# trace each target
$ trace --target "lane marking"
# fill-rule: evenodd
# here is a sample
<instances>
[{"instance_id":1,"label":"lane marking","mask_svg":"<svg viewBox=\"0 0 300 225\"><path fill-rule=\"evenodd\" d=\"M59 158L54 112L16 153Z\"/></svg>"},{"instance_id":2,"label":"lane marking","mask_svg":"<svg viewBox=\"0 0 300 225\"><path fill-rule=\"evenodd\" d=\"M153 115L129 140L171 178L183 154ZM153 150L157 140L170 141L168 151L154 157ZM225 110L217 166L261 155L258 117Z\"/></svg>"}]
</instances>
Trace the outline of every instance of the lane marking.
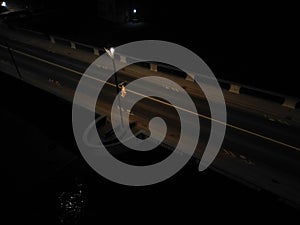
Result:
<instances>
[{"instance_id":1,"label":"lane marking","mask_svg":"<svg viewBox=\"0 0 300 225\"><path fill-rule=\"evenodd\" d=\"M0 43L0 47L3 48L8 49L8 47L1 44Z\"/></svg>"},{"instance_id":2,"label":"lane marking","mask_svg":"<svg viewBox=\"0 0 300 225\"><path fill-rule=\"evenodd\" d=\"M218 123L239 131L255 136L273 143L287 147L295 150L300 151L300 147L294 146L281 141L276 140L272 138L256 133L236 126L228 123L224 123L223 121L220 121L204 115L196 113L178 106L173 105L169 103L142 94L131 90L127 90L127 91L132 93L143 97L148 99L162 104L168 106L173 107L179 110L181 110L211 121ZM84 74L83 73L66 67L37 57L18 50L13 49L11 50L15 52L26 56L31 58L45 63L54 66L71 72L82 76ZM89 75L85 74L88 78L104 83L105 83L113 87L116 87L116 85L108 82L106 82L98 78L93 77Z\"/></svg>"}]
</instances>

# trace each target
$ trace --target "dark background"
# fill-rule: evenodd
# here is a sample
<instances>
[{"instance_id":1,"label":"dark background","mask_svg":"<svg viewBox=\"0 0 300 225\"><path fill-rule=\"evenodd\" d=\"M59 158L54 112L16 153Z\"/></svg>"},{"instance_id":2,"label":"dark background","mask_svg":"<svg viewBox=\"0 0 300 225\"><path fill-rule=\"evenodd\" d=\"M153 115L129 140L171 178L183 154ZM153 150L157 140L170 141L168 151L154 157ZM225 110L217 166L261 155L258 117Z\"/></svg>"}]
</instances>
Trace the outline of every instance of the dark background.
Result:
<instances>
[{"instance_id":1,"label":"dark background","mask_svg":"<svg viewBox=\"0 0 300 225\"><path fill-rule=\"evenodd\" d=\"M99 176L81 158L72 135L71 112L70 104L47 93L1 73L1 83L4 84L0 91L2 97L1 114L1 126L4 131L1 164L5 167L3 179L4 208L8 209L8 220L28 221L34 224L56 224L61 214L58 198L62 192L74 193L74 179L80 178L84 186L85 199L86 205L84 218L81 222L85 224L108 221L124 221L142 223L148 222L161 223L163 219L169 222L174 219L183 223L211 221L216 220L243 223L250 220L256 223L275 221L279 218L290 220L300 212L280 201L277 197L263 191L258 191L209 170L199 173L195 162L191 161L183 170L170 179L157 185L145 187L129 187L113 183ZM51 1L22 1L28 5L42 7L44 11L54 10L50 17L46 16L37 22L37 19L22 21L43 30L75 38L85 38L94 41L91 37L101 35L102 29L98 24L108 24L114 28L107 27L107 33L114 32L109 39L104 39L100 42L121 44L130 41L146 39L158 39L170 41L180 44L196 52L211 68L217 77L242 83L268 90L299 96L297 79L298 71L298 43L296 6L279 3L263 4L252 1L240 3L232 2L221 3L217 1L165 1L161 0L141 1L130 1L129 8L137 8L142 26L127 26L100 21L95 1L73 2L53 0ZM62 146L76 159L70 164L65 162L63 157L54 153L58 146ZM55 163L58 158L62 159L60 166ZM17 90L20 95L14 96L12 90ZM89 37L80 37L87 33Z\"/></svg>"}]
</instances>

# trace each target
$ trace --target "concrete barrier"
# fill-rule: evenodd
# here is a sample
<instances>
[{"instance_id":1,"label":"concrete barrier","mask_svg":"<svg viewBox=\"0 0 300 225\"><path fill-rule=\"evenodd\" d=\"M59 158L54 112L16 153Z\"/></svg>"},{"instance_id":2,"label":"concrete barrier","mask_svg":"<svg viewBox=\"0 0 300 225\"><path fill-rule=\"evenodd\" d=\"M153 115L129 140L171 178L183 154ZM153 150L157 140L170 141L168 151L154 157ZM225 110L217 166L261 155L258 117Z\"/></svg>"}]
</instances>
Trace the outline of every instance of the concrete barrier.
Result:
<instances>
[{"instance_id":1,"label":"concrete barrier","mask_svg":"<svg viewBox=\"0 0 300 225\"><path fill-rule=\"evenodd\" d=\"M75 42L70 42L71 47L72 49L76 49L76 45Z\"/></svg>"},{"instance_id":2,"label":"concrete barrier","mask_svg":"<svg viewBox=\"0 0 300 225\"><path fill-rule=\"evenodd\" d=\"M54 37L53 36L49 36L51 43L55 44L56 42Z\"/></svg>"},{"instance_id":3,"label":"concrete barrier","mask_svg":"<svg viewBox=\"0 0 300 225\"><path fill-rule=\"evenodd\" d=\"M230 84L230 87L229 92L237 94L240 94L240 90L241 86L236 84Z\"/></svg>"},{"instance_id":4,"label":"concrete barrier","mask_svg":"<svg viewBox=\"0 0 300 225\"><path fill-rule=\"evenodd\" d=\"M194 74L186 74L186 76L185 80L194 82L195 76Z\"/></svg>"},{"instance_id":5,"label":"concrete barrier","mask_svg":"<svg viewBox=\"0 0 300 225\"><path fill-rule=\"evenodd\" d=\"M283 102L282 106L287 107L292 109L296 109L296 106L299 101L300 103L300 100L298 98L290 97L286 97L284 103Z\"/></svg>"},{"instance_id":6,"label":"concrete barrier","mask_svg":"<svg viewBox=\"0 0 300 225\"><path fill-rule=\"evenodd\" d=\"M244 94L250 96L251 96L262 99L272 102L277 103L281 105L283 104L285 97L285 96L267 91L256 88L245 86L240 86L240 94Z\"/></svg>"},{"instance_id":7,"label":"concrete barrier","mask_svg":"<svg viewBox=\"0 0 300 225\"><path fill-rule=\"evenodd\" d=\"M127 63L127 60L125 56L120 55L120 62L123 63Z\"/></svg>"},{"instance_id":8,"label":"concrete barrier","mask_svg":"<svg viewBox=\"0 0 300 225\"><path fill-rule=\"evenodd\" d=\"M236 84L229 82L231 81L218 80L221 86L225 89L232 93L239 94L244 94L268 100L279 103L284 107L287 107L292 109L296 109L300 104L300 99L298 98L286 96L274 93L268 91L260 90L256 88L250 87L240 84ZM20 29L31 33L36 35L48 37L53 44L57 44L57 41L66 43L70 43L70 47L73 49L81 48L79 47L82 46L88 50L89 48L93 54L99 56L100 54L100 48L80 43L68 40L63 38L57 37L50 35L49 36L32 30ZM166 72L178 76L182 77L186 80L194 82L194 78L195 76L191 73L185 75L183 71L178 75L177 73L179 70L175 68L165 65L158 63L148 63L148 69L150 66L150 71L157 72L160 67L161 72ZM122 55L119 55L119 59L121 63L126 63L131 60L131 57ZM147 65L145 61L145 66Z\"/></svg>"},{"instance_id":9,"label":"concrete barrier","mask_svg":"<svg viewBox=\"0 0 300 225\"><path fill-rule=\"evenodd\" d=\"M99 56L100 54L99 53L99 49L97 48L93 48L94 55L95 55Z\"/></svg>"},{"instance_id":10,"label":"concrete barrier","mask_svg":"<svg viewBox=\"0 0 300 225\"><path fill-rule=\"evenodd\" d=\"M151 63L150 64L150 70L154 72L157 72L158 71L157 66L157 64Z\"/></svg>"}]
</instances>

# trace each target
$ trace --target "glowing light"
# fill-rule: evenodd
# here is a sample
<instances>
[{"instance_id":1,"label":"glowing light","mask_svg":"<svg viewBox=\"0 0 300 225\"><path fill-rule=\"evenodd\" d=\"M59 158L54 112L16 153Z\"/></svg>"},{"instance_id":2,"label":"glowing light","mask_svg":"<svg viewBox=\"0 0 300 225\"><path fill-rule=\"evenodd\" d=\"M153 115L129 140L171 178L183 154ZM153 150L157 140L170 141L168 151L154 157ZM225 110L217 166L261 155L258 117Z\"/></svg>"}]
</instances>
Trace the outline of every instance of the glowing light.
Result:
<instances>
[{"instance_id":1,"label":"glowing light","mask_svg":"<svg viewBox=\"0 0 300 225\"><path fill-rule=\"evenodd\" d=\"M2 5L0 6L7 7L7 5L5 1L4 1L0 4Z\"/></svg>"},{"instance_id":2,"label":"glowing light","mask_svg":"<svg viewBox=\"0 0 300 225\"><path fill-rule=\"evenodd\" d=\"M114 54L115 50L112 46L110 49L104 48L104 49L109 56L113 59L114 59Z\"/></svg>"},{"instance_id":3,"label":"glowing light","mask_svg":"<svg viewBox=\"0 0 300 225\"><path fill-rule=\"evenodd\" d=\"M114 54L115 49L113 47L112 46L109 51L110 51L113 56Z\"/></svg>"},{"instance_id":4,"label":"glowing light","mask_svg":"<svg viewBox=\"0 0 300 225\"><path fill-rule=\"evenodd\" d=\"M136 14L137 12L137 10L135 9L133 9L133 13Z\"/></svg>"}]
</instances>

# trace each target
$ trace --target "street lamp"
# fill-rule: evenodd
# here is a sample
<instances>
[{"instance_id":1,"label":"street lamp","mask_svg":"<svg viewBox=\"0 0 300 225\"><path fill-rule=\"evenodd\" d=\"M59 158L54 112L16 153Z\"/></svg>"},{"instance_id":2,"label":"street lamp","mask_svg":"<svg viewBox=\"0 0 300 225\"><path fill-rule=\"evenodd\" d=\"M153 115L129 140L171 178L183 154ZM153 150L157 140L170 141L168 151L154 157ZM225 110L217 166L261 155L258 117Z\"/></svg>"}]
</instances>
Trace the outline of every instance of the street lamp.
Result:
<instances>
[{"instance_id":1,"label":"street lamp","mask_svg":"<svg viewBox=\"0 0 300 225\"><path fill-rule=\"evenodd\" d=\"M2 5L0 6L7 7L7 5L5 1L4 1L0 4Z\"/></svg>"},{"instance_id":2,"label":"street lamp","mask_svg":"<svg viewBox=\"0 0 300 225\"><path fill-rule=\"evenodd\" d=\"M119 93L118 81L117 76L116 67L114 58L114 54L115 50L112 46L110 49L104 48L105 50L112 60L113 64L114 75L116 88L117 94Z\"/></svg>"},{"instance_id":3,"label":"street lamp","mask_svg":"<svg viewBox=\"0 0 300 225\"><path fill-rule=\"evenodd\" d=\"M115 82L116 88L118 99L118 103L120 112L121 123L122 129L124 126L123 123L124 125L121 106L120 97L118 94L119 94L119 85L117 77L117 73L116 68L114 54L115 50L112 46L110 49L104 48L105 50L112 60L114 73Z\"/></svg>"}]
</instances>

